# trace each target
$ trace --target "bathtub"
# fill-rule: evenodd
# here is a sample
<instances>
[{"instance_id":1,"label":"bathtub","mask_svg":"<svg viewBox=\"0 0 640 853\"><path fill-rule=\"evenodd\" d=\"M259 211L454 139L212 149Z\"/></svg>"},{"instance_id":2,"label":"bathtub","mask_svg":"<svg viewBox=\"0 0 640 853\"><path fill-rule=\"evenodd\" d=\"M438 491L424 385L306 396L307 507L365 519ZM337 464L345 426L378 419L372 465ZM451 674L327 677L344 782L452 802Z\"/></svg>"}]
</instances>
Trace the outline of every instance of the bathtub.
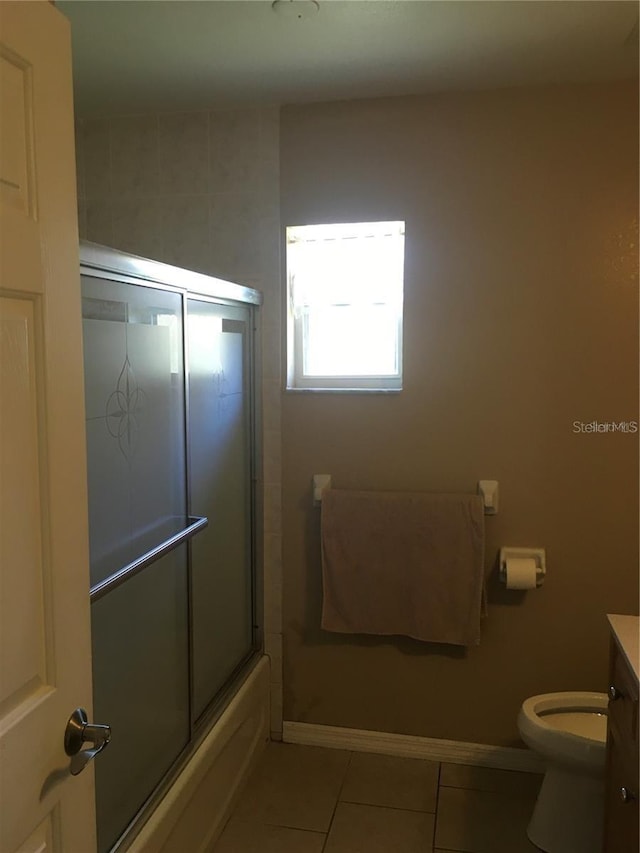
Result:
<instances>
[{"instance_id":1,"label":"bathtub","mask_svg":"<svg viewBox=\"0 0 640 853\"><path fill-rule=\"evenodd\" d=\"M269 738L269 719L270 677L269 658L263 655L256 664L141 830L126 849L132 853L203 853L209 851L221 832L233 806L236 796L260 755Z\"/></svg>"}]
</instances>

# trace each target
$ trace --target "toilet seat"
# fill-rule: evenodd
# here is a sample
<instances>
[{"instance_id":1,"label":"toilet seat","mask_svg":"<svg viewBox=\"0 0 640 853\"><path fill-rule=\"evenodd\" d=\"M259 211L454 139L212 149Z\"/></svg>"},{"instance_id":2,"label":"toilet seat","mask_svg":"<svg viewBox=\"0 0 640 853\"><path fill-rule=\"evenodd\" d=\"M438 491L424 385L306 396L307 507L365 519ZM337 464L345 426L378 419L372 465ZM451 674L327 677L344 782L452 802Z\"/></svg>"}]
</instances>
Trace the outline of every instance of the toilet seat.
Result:
<instances>
[{"instance_id":1,"label":"toilet seat","mask_svg":"<svg viewBox=\"0 0 640 853\"><path fill-rule=\"evenodd\" d=\"M604 766L606 746L606 717L609 699L604 693L588 692L562 692L538 695L528 698L522 705L518 719L518 727L525 743L548 759L557 762L567 762L601 773Z\"/></svg>"}]
</instances>

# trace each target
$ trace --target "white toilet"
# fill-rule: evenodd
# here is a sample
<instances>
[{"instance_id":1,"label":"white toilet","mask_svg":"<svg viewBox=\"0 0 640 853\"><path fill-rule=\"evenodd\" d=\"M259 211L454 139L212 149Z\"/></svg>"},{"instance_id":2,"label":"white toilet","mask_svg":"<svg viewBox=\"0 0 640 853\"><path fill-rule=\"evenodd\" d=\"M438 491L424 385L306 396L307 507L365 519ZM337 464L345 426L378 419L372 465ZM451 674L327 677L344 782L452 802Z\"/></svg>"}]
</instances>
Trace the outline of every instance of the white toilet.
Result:
<instances>
[{"instance_id":1,"label":"white toilet","mask_svg":"<svg viewBox=\"0 0 640 853\"><path fill-rule=\"evenodd\" d=\"M527 834L532 843L547 853L600 853L602 846L604 795L604 778L608 699L606 694L591 692L561 692L533 696L523 703L518 718L518 728L523 741L545 759L547 767Z\"/></svg>"}]
</instances>

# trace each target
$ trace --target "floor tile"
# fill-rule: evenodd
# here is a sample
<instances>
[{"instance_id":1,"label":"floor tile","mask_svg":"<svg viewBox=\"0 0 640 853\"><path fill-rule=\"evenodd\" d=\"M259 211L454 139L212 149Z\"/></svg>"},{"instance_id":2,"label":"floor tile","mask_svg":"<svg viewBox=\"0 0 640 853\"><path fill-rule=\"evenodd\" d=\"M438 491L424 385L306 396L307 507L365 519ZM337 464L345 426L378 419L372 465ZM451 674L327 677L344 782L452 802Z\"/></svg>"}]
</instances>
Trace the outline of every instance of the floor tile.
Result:
<instances>
[{"instance_id":1,"label":"floor tile","mask_svg":"<svg viewBox=\"0 0 640 853\"><path fill-rule=\"evenodd\" d=\"M235 815L246 822L270 824L297 829L327 832L349 761L350 753L346 751L271 742L267 747L236 807Z\"/></svg>"},{"instance_id":2,"label":"floor tile","mask_svg":"<svg viewBox=\"0 0 640 853\"><path fill-rule=\"evenodd\" d=\"M531 816L535 802L535 796L524 794L511 794L440 786L435 838L436 848L467 853L531 853L537 849L526 837L526 828Z\"/></svg>"},{"instance_id":3,"label":"floor tile","mask_svg":"<svg viewBox=\"0 0 640 853\"><path fill-rule=\"evenodd\" d=\"M325 848L323 853L393 853L431 853L433 837L434 815L428 813L340 802L337 807Z\"/></svg>"},{"instance_id":4,"label":"floor tile","mask_svg":"<svg viewBox=\"0 0 640 853\"><path fill-rule=\"evenodd\" d=\"M213 849L212 853L322 853L326 835L321 833L263 824L249 823L235 817L229 822L219 840Z\"/></svg>"},{"instance_id":5,"label":"floor tile","mask_svg":"<svg viewBox=\"0 0 640 853\"><path fill-rule=\"evenodd\" d=\"M497 769L477 766L443 763L440 772L440 785L450 787L509 793L519 793L524 795L537 796L543 778L542 774Z\"/></svg>"},{"instance_id":6,"label":"floor tile","mask_svg":"<svg viewBox=\"0 0 640 853\"><path fill-rule=\"evenodd\" d=\"M422 811L435 812L437 795L439 763L431 761L366 753L353 753L340 796L340 801Z\"/></svg>"}]
</instances>

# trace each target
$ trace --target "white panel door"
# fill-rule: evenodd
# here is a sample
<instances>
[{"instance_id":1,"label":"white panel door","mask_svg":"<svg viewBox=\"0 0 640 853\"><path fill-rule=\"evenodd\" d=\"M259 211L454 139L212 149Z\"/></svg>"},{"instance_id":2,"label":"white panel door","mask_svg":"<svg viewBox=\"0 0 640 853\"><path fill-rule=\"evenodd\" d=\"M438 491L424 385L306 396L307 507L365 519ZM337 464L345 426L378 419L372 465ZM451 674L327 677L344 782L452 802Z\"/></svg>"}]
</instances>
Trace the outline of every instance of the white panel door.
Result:
<instances>
[{"instance_id":1,"label":"white panel door","mask_svg":"<svg viewBox=\"0 0 640 853\"><path fill-rule=\"evenodd\" d=\"M91 713L91 689L87 511L80 298L69 25L65 18L47 1L0 3L0 853L92 853L95 849L94 784L92 766L72 777L64 747L64 730L70 714L79 705Z\"/></svg>"}]
</instances>

